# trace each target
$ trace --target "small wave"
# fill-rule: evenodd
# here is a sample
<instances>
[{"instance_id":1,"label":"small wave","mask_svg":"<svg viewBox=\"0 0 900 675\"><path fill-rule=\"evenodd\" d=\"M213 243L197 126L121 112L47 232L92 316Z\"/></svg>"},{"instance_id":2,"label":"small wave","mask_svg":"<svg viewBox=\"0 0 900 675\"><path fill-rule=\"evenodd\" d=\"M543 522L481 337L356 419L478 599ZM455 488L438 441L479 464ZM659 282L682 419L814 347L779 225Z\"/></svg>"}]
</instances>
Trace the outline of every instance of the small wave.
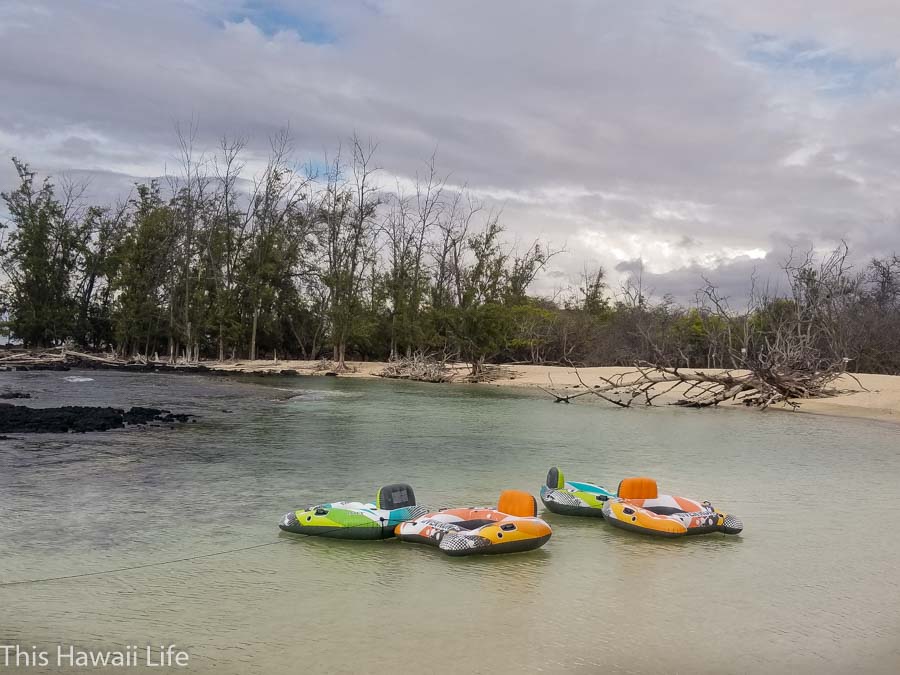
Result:
<instances>
[{"instance_id":1,"label":"small wave","mask_svg":"<svg viewBox=\"0 0 900 675\"><path fill-rule=\"evenodd\" d=\"M68 382L76 383L89 382L94 381L94 379L89 377L73 376L67 376L62 379Z\"/></svg>"},{"instance_id":2,"label":"small wave","mask_svg":"<svg viewBox=\"0 0 900 675\"><path fill-rule=\"evenodd\" d=\"M324 400L329 397L323 396L323 392L311 391L304 392L300 392L274 399L277 402L285 403L291 401L319 401Z\"/></svg>"},{"instance_id":3,"label":"small wave","mask_svg":"<svg viewBox=\"0 0 900 675\"><path fill-rule=\"evenodd\" d=\"M348 392L328 390L278 389L289 393L289 395L272 400L277 402L300 401L319 401L337 398L355 398L359 395L354 392Z\"/></svg>"}]
</instances>

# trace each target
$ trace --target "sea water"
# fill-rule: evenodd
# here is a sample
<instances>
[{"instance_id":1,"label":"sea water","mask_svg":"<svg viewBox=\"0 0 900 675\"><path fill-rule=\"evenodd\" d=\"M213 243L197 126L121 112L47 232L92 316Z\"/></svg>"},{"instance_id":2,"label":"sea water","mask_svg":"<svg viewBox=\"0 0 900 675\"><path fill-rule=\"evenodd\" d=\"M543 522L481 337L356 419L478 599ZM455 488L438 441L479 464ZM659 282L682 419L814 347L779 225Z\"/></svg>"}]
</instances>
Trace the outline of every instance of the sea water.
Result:
<instances>
[{"instance_id":1,"label":"sea water","mask_svg":"<svg viewBox=\"0 0 900 675\"><path fill-rule=\"evenodd\" d=\"M772 411L607 408L593 404L557 405L541 394L488 386L451 386L334 378L237 378L97 372L77 383L56 372L0 373L3 387L33 393L28 405L146 405L199 415L196 424L73 435L22 435L0 442L0 583L117 570L108 574L0 587L0 643L39 653L156 651L190 655L180 672L254 673L483 672L891 673L900 670L900 540L894 511L900 506L900 428L891 424ZM304 505L335 500L372 500L381 484L409 482L421 503L435 507L492 505L503 488L537 491L552 464L571 477L613 487L626 475L652 475L663 492L704 499L744 520L744 533L663 540L613 529L600 520L544 514L555 532L546 547L520 555L449 558L433 548L396 541L350 542L282 534L276 525L283 512ZM51 660L47 666L28 666L28 672L59 672L69 667Z\"/></svg>"}]
</instances>

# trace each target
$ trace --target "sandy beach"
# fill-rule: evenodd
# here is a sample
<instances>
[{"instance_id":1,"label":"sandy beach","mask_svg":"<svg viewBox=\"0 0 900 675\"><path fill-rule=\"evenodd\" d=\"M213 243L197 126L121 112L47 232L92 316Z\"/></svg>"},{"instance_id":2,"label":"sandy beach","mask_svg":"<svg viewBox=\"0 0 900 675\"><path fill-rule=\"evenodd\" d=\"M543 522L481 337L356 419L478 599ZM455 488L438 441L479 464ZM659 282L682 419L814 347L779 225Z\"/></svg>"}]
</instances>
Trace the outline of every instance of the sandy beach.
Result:
<instances>
[{"instance_id":1,"label":"sandy beach","mask_svg":"<svg viewBox=\"0 0 900 675\"><path fill-rule=\"evenodd\" d=\"M832 398L803 400L797 412L801 414L819 414L885 421L900 423L900 376L857 374L855 379L846 375L836 383L837 387L849 392ZM454 386L545 388L573 394L583 387L578 377L588 384L598 384L601 378L609 378L632 370L627 367L595 367L575 369L561 366L527 365L513 365L503 367L504 377L487 383L449 385ZM325 375L317 361L283 360L246 360L226 363L208 362L204 364L213 369L231 372L277 372L286 369L309 375ZM340 377L375 378L387 363L348 361L349 372L341 373ZM677 388L666 399L673 400L678 394ZM460 370L465 370L465 366L459 365Z\"/></svg>"}]
</instances>

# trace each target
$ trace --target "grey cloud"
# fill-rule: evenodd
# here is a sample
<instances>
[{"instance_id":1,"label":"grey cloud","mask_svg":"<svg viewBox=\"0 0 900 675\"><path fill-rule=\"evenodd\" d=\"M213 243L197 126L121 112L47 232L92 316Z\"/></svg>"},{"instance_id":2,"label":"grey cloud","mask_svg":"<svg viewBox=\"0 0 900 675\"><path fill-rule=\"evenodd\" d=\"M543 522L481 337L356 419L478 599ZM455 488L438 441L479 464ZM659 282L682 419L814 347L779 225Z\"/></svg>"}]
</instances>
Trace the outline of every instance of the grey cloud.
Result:
<instances>
[{"instance_id":1,"label":"grey cloud","mask_svg":"<svg viewBox=\"0 0 900 675\"><path fill-rule=\"evenodd\" d=\"M222 133L247 136L251 154L264 154L266 136L289 123L301 154L314 158L354 131L379 142L379 162L389 174L412 176L437 147L439 164L501 208L510 231L526 240L539 236L570 247L552 263L544 286L578 275L587 258L623 275L634 257L645 259L645 276L684 287L704 269L737 278L746 271L739 252L762 250L773 260L785 236L829 244L845 238L862 258L900 246L896 160L900 149L900 92L889 72L873 78L875 90L836 97L826 89L828 73L771 69L747 59L748 45L761 33L790 44L803 40L835 49L850 59L895 59L900 7L864 0L868 14L837 0L783 4L700 1L687 12L682 3L558 2L425 3L409 0L334 3L278 2L280 8L328 24L336 41L312 45L290 30L270 35L253 26L241 0L139 3L73 1L12 3L0 12L0 82L6 95L0 111L0 153L21 155L46 172L93 171L92 190L108 198L143 176L161 174L175 163L173 122L199 119L200 145L211 148ZM7 187L12 172L4 166L0 178Z\"/></svg>"}]
</instances>

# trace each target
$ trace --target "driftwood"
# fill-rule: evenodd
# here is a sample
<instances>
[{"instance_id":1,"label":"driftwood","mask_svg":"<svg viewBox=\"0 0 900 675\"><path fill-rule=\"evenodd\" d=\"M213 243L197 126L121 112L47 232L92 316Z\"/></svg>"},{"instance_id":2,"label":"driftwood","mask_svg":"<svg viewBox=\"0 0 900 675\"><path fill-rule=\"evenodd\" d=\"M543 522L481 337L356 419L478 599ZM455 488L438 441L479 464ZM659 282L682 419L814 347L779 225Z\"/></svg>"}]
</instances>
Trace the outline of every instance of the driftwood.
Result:
<instances>
[{"instance_id":1,"label":"driftwood","mask_svg":"<svg viewBox=\"0 0 900 675\"><path fill-rule=\"evenodd\" d=\"M571 394L564 394L552 388L541 388L558 402L567 403L583 396L592 395L620 407L630 407L634 404L653 405L656 400L671 394L677 398L667 401L672 405L701 408L715 406L726 401L734 401L763 409L775 404L785 404L797 410L802 399L831 397L848 391L830 386L845 373L846 361L818 371L769 369L708 371L662 366L643 362L635 364L634 369L609 378L599 377L600 383L591 385L585 382L576 367L575 372L584 390Z\"/></svg>"},{"instance_id":2,"label":"driftwood","mask_svg":"<svg viewBox=\"0 0 900 675\"><path fill-rule=\"evenodd\" d=\"M143 365L147 363L147 359L141 355L137 355L130 360L119 359L113 355L103 356L94 354L90 354L72 351L67 350L63 352L63 357L70 360L87 361L115 365L124 365L130 363L138 363Z\"/></svg>"},{"instance_id":3,"label":"driftwood","mask_svg":"<svg viewBox=\"0 0 900 675\"><path fill-rule=\"evenodd\" d=\"M456 381L458 374L453 368L449 366L446 360L429 355L419 353L389 362L377 375L381 377L392 379L404 379L416 381L436 383L444 383Z\"/></svg>"},{"instance_id":4,"label":"driftwood","mask_svg":"<svg viewBox=\"0 0 900 675\"><path fill-rule=\"evenodd\" d=\"M461 380L468 383L487 383L499 380L511 379L515 378L516 373L506 365L492 364L482 364L476 373L468 372Z\"/></svg>"},{"instance_id":5,"label":"driftwood","mask_svg":"<svg viewBox=\"0 0 900 675\"><path fill-rule=\"evenodd\" d=\"M133 370L205 370L204 366L194 363L179 362L174 364L167 361L161 361L155 354L153 360L140 354L127 359L121 358L114 354L92 354L75 351L62 347L39 351L18 349L0 356L0 370L34 369L39 370L66 370L70 368L101 368Z\"/></svg>"},{"instance_id":6,"label":"driftwood","mask_svg":"<svg viewBox=\"0 0 900 675\"><path fill-rule=\"evenodd\" d=\"M61 348L38 351L28 351L20 350L12 351L0 357L0 366L33 365L58 363L63 364L65 361L64 352Z\"/></svg>"},{"instance_id":7,"label":"driftwood","mask_svg":"<svg viewBox=\"0 0 900 675\"><path fill-rule=\"evenodd\" d=\"M861 279L849 273L845 244L816 267L811 254L797 261L789 258L784 267L790 281L790 297L769 296L768 290L759 291L754 282L744 311L735 311L714 285L707 281L706 286L698 295L697 315L703 333L714 345L715 360L731 367L719 370L697 370L672 364L691 361L685 353L674 358L670 351L655 343L653 335L638 326L640 336L652 346L657 355L657 363L637 362L632 370L590 385L577 376L585 390L574 394L565 394L546 389L559 402L568 402L583 395L593 395L618 406L629 407L636 402L648 405L662 397L676 405L692 407L711 407L726 401L733 401L764 409L774 405L786 405L796 410L804 399L829 397L848 392L834 387L836 380L845 375L854 380L860 389L865 389L854 376L847 372L850 350L845 339L846 321L840 321L842 303L854 297Z\"/></svg>"},{"instance_id":8,"label":"driftwood","mask_svg":"<svg viewBox=\"0 0 900 675\"><path fill-rule=\"evenodd\" d=\"M454 361L452 356L438 356L431 354L416 353L410 356L391 361L376 375L387 378L439 383L455 382L474 383L486 383L498 380L514 378L515 373L504 365L488 364L481 364L477 372L473 374L469 364Z\"/></svg>"},{"instance_id":9,"label":"driftwood","mask_svg":"<svg viewBox=\"0 0 900 675\"><path fill-rule=\"evenodd\" d=\"M352 373L359 372L357 368L347 365L346 363L342 366L338 363L332 360L325 358L323 358L318 361L313 369L316 372L323 372L327 375L337 375L340 373Z\"/></svg>"}]
</instances>

